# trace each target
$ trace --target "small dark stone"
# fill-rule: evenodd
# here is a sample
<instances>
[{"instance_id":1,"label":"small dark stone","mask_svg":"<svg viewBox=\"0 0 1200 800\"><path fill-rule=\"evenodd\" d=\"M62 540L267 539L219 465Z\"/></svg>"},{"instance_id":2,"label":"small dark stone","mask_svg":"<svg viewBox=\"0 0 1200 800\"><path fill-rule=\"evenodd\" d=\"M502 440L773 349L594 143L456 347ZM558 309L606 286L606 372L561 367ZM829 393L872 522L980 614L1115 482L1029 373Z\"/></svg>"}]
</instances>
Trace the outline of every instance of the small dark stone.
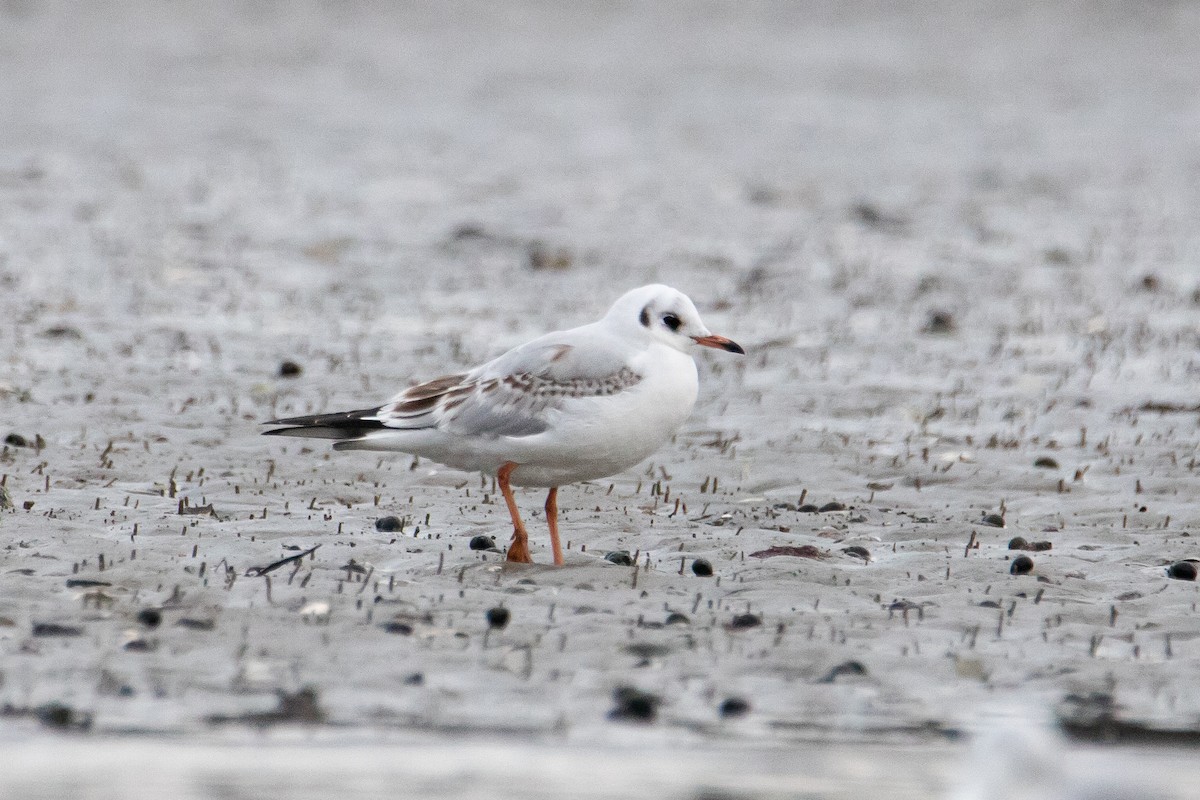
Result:
<instances>
[{"instance_id":1,"label":"small dark stone","mask_svg":"<svg viewBox=\"0 0 1200 800\"><path fill-rule=\"evenodd\" d=\"M162 614L158 609L148 608L140 611L137 616L137 621L141 624L152 629L158 627L162 621Z\"/></svg>"},{"instance_id":2,"label":"small dark stone","mask_svg":"<svg viewBox=\"0 0 1200 800\"><path fill-rule=\"evenodd\" d=\"M301 365L293 361L285 360L279 365L278 376L285 378L294 378L302 375L303 369Z\"/></svg>"},{"instance_id":3,"label":"small dark stone","mask_svg":"<svg viewBox=\"0 0 1200 800\"><path fill-rule=\"evenodd\" d=\"M395 516L385 516L375 520L375 527L377 531L384 532L397 532L401 530L403 526L401 520Z\"/></svg>"},{"instance_id":4,"label":"small dark stone","mask_svg":"<svg viewBox=\"0 0 1200 800\"><path fill-rule=\"evenodd\" d=\"M1197 567L1195 563L1191 561L1180 561L1171 565L1168 569L1167 573L1169 578L1180 580L1192 581L1196 581L1197 577Z\"/></svg>"},{"instance_id":5,"label":"small dark stone","mask_svg":"<svg viewBox=\"0 0 1200 800\"><path fill-rule=\"evenodd\" d=\"M750 711L751 707L748 701L739 697L729 697L723 701L719 708L719 713L722 718L736 718L744 716Z\"/></svg>"},{"instance_id":6,"label":"small dark stone","mask_svg":"<svg viewBox=\"0 0 1200 800\"><path fill-rule=\"evenodd\" d=\"M658 708L661 703L661 697L627 686L617 687L613 694L614 708L609 711L608 718L614 720L648 723L655 721Z\"/></svg>"},{"instance_id":7,"label":"small dark stone","mask_svg":"<svg viewBox=\"0 0 1200 800\"><path fill-rule=\"evenodd\" d=\"M1054 469L1059 469L1059 463L1054 458L1043 456L1035 460L1034 466L1039 468Z\"/></svg>"},{"instance_id":8,"label":"small dark stone","mask_svg":"<svg viewBox=\"0 0 1200 800\"><path fill-rule=\"evenodd\" d=\"M867 668L860 662L855 660L851 660L839 664L833 667L819 682L824 683L832 683L840 677L847 676L845 677L863 676L867 675Z\"/></svg>"},{"instance_id":9,"label":"small dark stone","mask_svg":"<svg viewBox=\"0 0 1200 800\"><path fill-rule=\"evenodd\" d=\"M1054 549L1054 542L1033 542L1026 540L1024 536L1013 536L1008 542L1008 548L1011 551L1031 551L1035 553ZM1081 545L1080 549L1095 549L1090 545Z\"/></svg>"},{"instance_id":10,"label":"small dark stone","mask_svg":"<svg viewBox=\"0 0 1200 800\"><path fill-rule=\"evenodd\" d=\"M65 727L69 724L73 714L72 709L64 705L56 703L52 703L39 707L36 711L38 719L44 724L53 727Z\"/></svg>"},{"instance_id":11,"label":"small dark stone","mask_svg":"<svg viewBox=\"0 0 1200 800\"><path fill-rule=\"evenodd\" d=\"M469 222L465 222L455 227L450 234L451 241L481 240L494 238L487 230L477 223Z\"/></svg>"},{"instance_id":12,"label":"small dark stone","mask_svg":"<svg viewBox=\"0 0 1200 800\"><path fill-rule=\"evenodd\" d=\"M846 554L863 559L863 560L868 562L872 559L869 552L865 547L857 546L849 546L843 550Z\"/></svg>"},{"instance_id":13,"label":"small dark stone","mask_svg":"<svg viewBox=\"0 0 1200 800\"><path fill-rule=\"evenodd\" d=\"M176 622L177 626L196 631L211 631L215 629L215 620L183 617Z\"/></svg>"},{"instance_id":14,"label":"small dark stone","mask_svg":"<svg viewBox=\"0 0 1200 800\"><path fill-rule=\"evenodd\" d=\"M714 573L713 566L707 559L699 558L694 560L691 567L693 574L699 577L711 577Z\"/></svg>"},{"instance_id":15,"label":"small dark stone","mask_svg":"<svg viewBox=\"0 0 1200 800\"><path fill-rule=\"evenodd\" d=\"M483 550L492 550L496 549L496 545L495 541L492 537L481 534L473 537L469 543L469 548L476 551Z\"/></svg>"},{"instance_id":16,"label":"small dark stone","mask_svg":"<svg viewBox=\"0 0 1200 800\"><path fill-rule=\"evenodd\" d=\"M386 633L407 636L412 634L414 630L412 624L396 620L383 623L381 627Z\"/></svg>"},{"instance_id":17,"label":"small dark stone","mask_svg":"<svg viewBox=\"0 0 1200 800\"><path fill-rule=\"evenodd\" d=\"M271 721L292 721L317 723L324 720L326 714L319 708L319 700L317 691L311 687L304 687L293 694L289 694L281 690L277 690L278 704L278 709L272 716Z\"/></svg>"},{"instance_id":18,"label":"small dark stone","mask_svg":"<svg viewBox=\"0 0 1200 800\"><path fill-rule=\"evenodd\" d=\"M817 513L820 509L816 504L807 503L799 506L796 510L801 513Z\"/></svg>"},{"instance_id":19,"label":"small dark stone","mask_svg":"<svg viewBox=\"0 0 1200 800\"><path fill-rule=\"evenodd\" d=\"M113 585L109 582L92 579L66 579L66 586L69 588L105 587Z\"/></svg>"},{"instance_id":20,"label":"small dark stone","mask_svg":"<svg viewBox=\"0 0 1200 800\"><path fill-rule=\"evenodd\" d=\"M628 551L613 551L605 554L605 560L620 566L631 566L634 564L632 557Z\"/></svg>"},{"instance_id":21,"label":"small dark stone","mask_svg":"<svg viewBox=\"0 0 1200 800\"><path fill-rule=\"evenodd\" d=\"M490 629L504 629L508 624L511 618L511 614L509 610L503 606L499 606L488 609L485 614L488 625Z\"/></svg>"},{"instance_id":22,"label":"small dark stone","mask_svg":"<svg viewBox=\"0 0 1200 800\"><path fill-rule=\"evenodd\" d=\"M845 511L847 507L843 504L835 501L822 506L817 510L822 513L827 512Z\"/></svg>"},{"instance_id":23,"label":"small dark stone","mask_svg":"<svg viewBox=\"0 0 1200 800\"><path fill-rule=\"evenodd\" d=\"M667 616L664 624L668 625L677 624L683 624L685 625L690 624L690 619L684 614L677 612L673 612Z\"/></svg>"},{"instance_id":24,"label":"small dark stone","mask_svg":"<svg viewBox=\"0 0 1200 800\"><path fill-rule=\"evenodd\" d=\"M84 631L81 627L66 625L61 625L54 623L34 623L32 627L32 635L36 637L71 637L83 635Z\"/></svg>"},{"instance_id":25,"label":"small dark stone","mask_svg":"<svg viewBox=\"0 0 1200 800\"><path fill-rule=\"evenodd\" d=\"M1028 556L1022 555L1014 558L1010 566L1010 573L1014 575L1022 575L1030 573L1034 567L1034 561Z\"/></svg>"},{"instance_id":26,"label":"small dark stone","mask_svg":"<svg viewBox=\"0 0 1200 800\"><path fill-rule=\"evenodd\" d=\"M76 328L66 325L56 325L43 330L42 335L48 338L81 340L83 337L82 333Z\"/></svg>"},{"instance_id":27,"label":"small dark stone","mask_svg":"<svg viewBox=\"0 0 1200 800\"><path fill-rule=\"evenodd\" d=\"M89 727L91 720L90 715L77 713L70 707L60 703L53 702L38 707L35 712L38 721L45 726L55 728L78 728L85 729Z\"/></svg>"},{"instance_id":28,"label":"small dark stone","mask_svg":"<svg viewBox=\"0 0 1200 800\"><path fill-rule=\"evenodd\" d=\"M1142 289L1149 292L1157 291L1160 288L1161 284L1159 277L1151 272L1142 276L1140 284Z\"/></svg>"},{"instance_id":29,"label":"small dark stone","mask_svg":"<svg viewBox=\"0 0 1200 800\"><path fill-rule=\"evenodd\" d=\"M985 514L982 519L982 524L994 527L1001 528L1007 527L1006 526L1005 518L998 514Z\"/></svg>"},{"instance_id":30,"label":"small dark stone","mask_svg":"<svg viewBox=\"0 0 1200 800\"><path fill-rule=\"evenodd\" d=\"M28 447L29 445L25 437L16 433L10 433L5 437L4 442L7 445L17 447Z\"/></svg>"},{"instance_id":31,"label":"small dark stone","mask_svg":"<svg viewBox=\"0 0 1200 800\"><path fill-rule=\"evenodd\" d=\"M981 607L990 608L1000 608L1000 603L995 600L985 600L977 604Z\"/></svg>"},{"instance_id":32,"label":"small dark stone","mask_svg":"<svg viewBox=\"0 0 1200 800\"><path fill-rule=\"evenodd\" d=\"M665 645L649 642L634 642L624 647L625 652L641 659L647 660L653 658L659 658L670 654L671 649Z\"/></svg>"},{"instance_id":33,"label":"small dark stone","mask_svg":"<svg viewBox=\"0 0 1200 800\"><path fill-rule=\"evenodd\" d=\"M899 215L882 209L877 205L869 201L862 201L852 205L849 210L854 219L867 226L887 232L897 233L903 230L907 224L907 220Z\"/></svg>"},{"instance_id":34,"label":"small dark stone","mask_svg":"<svg viewBox=\"0 0 1200 800\"><path fill-rule=\"evenodd\" d=\"M144 639L133 639L125 644L123 649L132 652L152 652L155 648L154 644Z\"/></svg>"},{"instance_id":35,"label":"small dark stone","mask_svg":"<svg viewBox=\"0 0 1200 800\"><path fill-rule=\"evenodd\" d=\"M414 672L404 677L403 682L404 685L413 686L422 686L425 682L425 677L423 672Z\"/></svg>"},{"instance_id":36,"label":"small dark stone","mask_svg":"<svg viewBox=\"0 0 1200 800\"><path fill-rule=\"evenodd\" d=\"M925 324L921 330L924 334L943 335L953 333L956 329L956 324L952 314L945 311L933 311L929 315Z\"/></svg>"},{"instance_id":37,"label":"small dark stone","mask_svg":"<svg viewBox=\"0 0 1200 800\"><path fill-rule=\"evenodd\" d=\"M763 625L761 616L750 613L745 613L733 617L726 627L730 630L743 630Z\"/></svg>"}]
</instances>

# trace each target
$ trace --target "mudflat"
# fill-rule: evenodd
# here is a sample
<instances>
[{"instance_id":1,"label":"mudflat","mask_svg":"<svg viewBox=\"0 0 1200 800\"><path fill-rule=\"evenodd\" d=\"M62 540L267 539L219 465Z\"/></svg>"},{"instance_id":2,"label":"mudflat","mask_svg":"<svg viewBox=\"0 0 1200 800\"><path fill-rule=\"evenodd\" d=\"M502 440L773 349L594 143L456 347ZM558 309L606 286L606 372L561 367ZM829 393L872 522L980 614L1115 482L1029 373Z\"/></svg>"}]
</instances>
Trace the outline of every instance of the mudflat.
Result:
<instances>
[{"instance_id":1,"label":"mudflat","mask_svg":"<svg viewBox=\"0 0 1200 800\"><path fill-rule=\"evenodd\" d=\"M0 436L0 740L15 766L0 775L4 791L32 797L275 796L381 795L407 784L423 796L929 797L1005 784L1012 796L1189 796L1180 776L1200 739L1200 624L1196 569L1200 349L1200 105L1193 74L1200 8L961 3L837 9L819 4L449 4L416 8L377 3L277 7L231 2L191 9L144 2L89 6L30 2L0 8ZM558 494L567 566L552 568L537 491L519 492L538 566L505 565L509 518L492 481L403 455L330 452L324 443L259 437L265 419L380 404L408 384L462 370L542 332L595 320L628 287L663 281L690 294L709 326L744 345L747 357L702 356L700 403L674 442L634 470Z\"/></svg>"}]
</instances>

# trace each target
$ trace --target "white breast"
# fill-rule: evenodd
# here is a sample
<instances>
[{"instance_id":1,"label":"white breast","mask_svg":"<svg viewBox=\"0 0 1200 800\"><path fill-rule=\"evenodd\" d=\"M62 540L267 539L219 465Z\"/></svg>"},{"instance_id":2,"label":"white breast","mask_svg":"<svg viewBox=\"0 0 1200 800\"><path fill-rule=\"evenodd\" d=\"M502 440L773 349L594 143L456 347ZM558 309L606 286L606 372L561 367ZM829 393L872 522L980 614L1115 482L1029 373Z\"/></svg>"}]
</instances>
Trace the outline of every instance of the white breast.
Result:
<instances>
[{"instance_id":1,"label":"white breast","mask_svg":"<svg viewBox=\"0 0 1200 800\"><path fill-rule=\"evenodd\" d=\"M602 478L636 465L668 441L690 414L698 394L697 370L693 357L657 342L635 357L629 366L643 378L634 386L617 394L580 398L572 401L551 416L551 428L542 434L508 442L513 448L512 459L523 465L513 473L513 482L520 485L551 486Z\"/></svg>"}]
</instances>

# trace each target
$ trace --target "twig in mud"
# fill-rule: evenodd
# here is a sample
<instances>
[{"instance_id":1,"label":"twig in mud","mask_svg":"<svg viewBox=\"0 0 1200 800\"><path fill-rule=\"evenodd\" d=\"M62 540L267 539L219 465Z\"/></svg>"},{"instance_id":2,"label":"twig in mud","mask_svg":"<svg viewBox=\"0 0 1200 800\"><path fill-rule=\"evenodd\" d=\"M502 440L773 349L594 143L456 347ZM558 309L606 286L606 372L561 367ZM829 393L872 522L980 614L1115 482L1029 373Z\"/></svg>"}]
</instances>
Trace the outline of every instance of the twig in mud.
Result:
<instances>
[{"instance_id":1,"label":"twig in mud","mask_svg":"<svg viewBox=\"0 0 1200 800\"><path fill-rule=\"evenodd\" d=\"M972 530L970 538L965 548L964 553L964 558L969 556L970 551L976 543L977 539L977 531Z\"/></svg>"},{"instance_id":2,"label":"twig in mud","mask_svg":"<svg viewBox=\"0 0 1200 800\"><path fill-rule=\"evenodd\" d=\"M315 552L322 545L318 544L311 548L295 555L284 558L270 564L264 567L251 567L246 570L245 575L250 577L257 576L263 576L287 564L300 561L305 557Z\"/></svg>"},{"instance_id":3,"label":"twig in mud","mask_svg":"<svg viewBox=\"0 0 1200 800\"><path fill-rule=\"evenodd\" d=\"M370 584L370 580L373 574L373 565L368 570L362 581L362 585L356 594L359 595L363 594L363 593Z\"/></svg>"}]
</instances>

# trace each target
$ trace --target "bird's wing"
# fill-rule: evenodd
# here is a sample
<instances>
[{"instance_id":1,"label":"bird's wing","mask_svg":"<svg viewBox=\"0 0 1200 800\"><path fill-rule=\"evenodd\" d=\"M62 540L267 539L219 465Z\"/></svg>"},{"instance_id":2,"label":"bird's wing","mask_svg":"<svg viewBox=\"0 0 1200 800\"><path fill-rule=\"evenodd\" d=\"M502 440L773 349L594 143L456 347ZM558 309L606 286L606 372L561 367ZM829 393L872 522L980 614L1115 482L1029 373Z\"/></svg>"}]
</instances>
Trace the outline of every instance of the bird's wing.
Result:
<instances>
[{"instance_id":1,"label":"bird's wing","mask_svg":"<svg viewBox=\"0 0 1200 800\"><path fill-rule=\"evenodd\" d=\"M642 376L628 365L628 350L616 342L575 330L543 336L465 374L448 376L407 389L373 415L383 427L401 429L434 428L457 435L493 437L521 437L539 434L549 427L548 414L579 398L609 395L624 391L639 382Z\"/></svg>"}]
</instances>

